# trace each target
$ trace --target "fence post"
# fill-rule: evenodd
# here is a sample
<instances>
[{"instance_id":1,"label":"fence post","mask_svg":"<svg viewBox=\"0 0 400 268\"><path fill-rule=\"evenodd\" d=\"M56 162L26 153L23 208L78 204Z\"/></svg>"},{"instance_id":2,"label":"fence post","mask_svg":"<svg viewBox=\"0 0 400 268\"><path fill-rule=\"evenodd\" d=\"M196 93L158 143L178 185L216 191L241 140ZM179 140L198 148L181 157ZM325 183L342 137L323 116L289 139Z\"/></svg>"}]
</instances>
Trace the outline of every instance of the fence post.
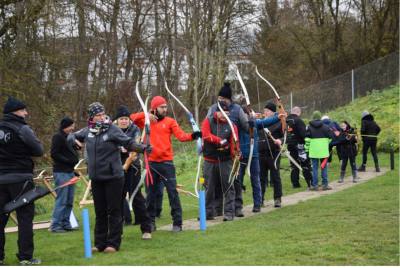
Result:
<instances>
[{"instance_id":1,"label":"fence post","mask_svg":"<svg viewBox=\"0 0 400 268\"><path fill-rule=\"evenodd\" d=\"M352 102L354 102L354 69L352 69Z\"/></svg>"}]
</instances>

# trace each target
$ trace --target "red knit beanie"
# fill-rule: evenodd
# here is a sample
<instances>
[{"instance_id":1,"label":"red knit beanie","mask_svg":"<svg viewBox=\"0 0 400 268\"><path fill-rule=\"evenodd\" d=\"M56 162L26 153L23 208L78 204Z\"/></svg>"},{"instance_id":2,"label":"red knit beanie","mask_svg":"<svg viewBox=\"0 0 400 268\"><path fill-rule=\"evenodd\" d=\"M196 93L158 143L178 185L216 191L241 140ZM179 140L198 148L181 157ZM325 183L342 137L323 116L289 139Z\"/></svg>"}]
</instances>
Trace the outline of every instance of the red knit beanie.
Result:
<instances>
[{"instance_id":1,"label":"red knit beanie","mask_svg":"<svg viewBox=\"0 0 400 268\"><path fill-rule=\"evenodd\" d=\"M156 96L152 99L151 104L151 108L153 111L157 109L156 108L163 104L166 104L167 103L165 99L163 97L159 96Z\"/></svg>"}]
</instances>

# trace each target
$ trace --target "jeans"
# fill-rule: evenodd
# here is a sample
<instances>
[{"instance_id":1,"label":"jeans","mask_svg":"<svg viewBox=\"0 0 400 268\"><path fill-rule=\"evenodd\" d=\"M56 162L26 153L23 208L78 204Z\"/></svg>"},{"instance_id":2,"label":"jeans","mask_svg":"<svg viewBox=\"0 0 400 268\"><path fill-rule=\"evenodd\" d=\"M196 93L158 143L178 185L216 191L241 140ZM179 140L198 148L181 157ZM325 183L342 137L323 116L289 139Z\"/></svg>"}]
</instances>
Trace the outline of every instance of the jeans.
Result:
<instances>
[{"instance_id":1,"label":"jeans","mask_svg":"<svg viewBox=\"0 0 400 268\"><path fill-rule=\"evenodd\" d=\"M260 170L259 161L258 157L253 157L250 165L250 169L251 177L250 177L253 190L253 199L254 205L258 205L257 206L261 205L262 198L261 193L261 186L260 179L259 174L260 176ZM244 174L245 175L247 171L247 165L241 165L240 168L239 174L239 178L241 182L241 185L243 185ZM248 158L243 158L240 162L248 163ZM239 191L242 191L241 187Z\"/></svg>"},{"instance_id":2,"label":"jeans","mask_svg":"<svg viewBox=\"0 0 400 268\"><path fill-rule=\"evenodd\" d=\"M53 230L57 229L62 228L62 229L70 227L70 222L69 220L74 200L74 196L75 184L72 184L56 190L57 196L55 200L54 211L53 209L51 229ZM61 185L74 177L75 177L74 172L54 172L53 175L56 188Z\"/></svg>"},{"instance_id":3,"label":"jeans","mask_svg":"<svg viewBox=\"0 0 400 268\"><path fill-rule=\"evenodd\" d=\"M318 177L318 169L320 165L324 160L325 159L321 159L311 158L312 160L312 167L313 175L312 173L313 181L313 186L318 185L319 178ZM325 165L325 166L322 170L321 168L322 185L328 185L328 180L327 165Z\"/></svg>"}]
</instances>

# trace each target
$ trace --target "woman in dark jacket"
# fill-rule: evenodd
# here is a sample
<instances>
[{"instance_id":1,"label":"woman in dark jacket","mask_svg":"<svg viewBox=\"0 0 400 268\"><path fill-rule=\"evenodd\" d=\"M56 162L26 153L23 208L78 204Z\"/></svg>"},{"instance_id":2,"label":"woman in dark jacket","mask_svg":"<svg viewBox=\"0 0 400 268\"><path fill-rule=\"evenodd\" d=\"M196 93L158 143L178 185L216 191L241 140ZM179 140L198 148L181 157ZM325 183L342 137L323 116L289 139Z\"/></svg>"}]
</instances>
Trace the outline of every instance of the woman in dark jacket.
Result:
<instances>
[{"instance_id":1,"label":"woman in dark jacket","mask_svg":"<svg viewBox=\"0 0 400 268\"><path fill-rule=\"evenodd\" d=\"M379 134L381 130L380 128L374 120L374 117L366 110L362 112L361 130L361 134L364 135L370 135L368 136L362 136L363 146L363 163L358 169L358 171L365 171L366 168L367 156L368 149L371 148L371 152L374 159L375 164L376 172L380 172L377 155L376 153L377 137L372 137L370 136L375 136Z\"/></svg>"},{"instance_id":2,"label":"woman in dark jacket","mask_svg":"<svg viewBox=\"0 0 400 268\"><path fill-rule=\"evenodd\" d=\"M350 125L348 121L342 121L342 129L339 134L336 130L335 135L338 134L338 139L340 142L341 150L342 164L340 172L340 178L338 182L341 183L344 181L344 177L346 170L348 160L350 160L350 164L352 169L353 182L357 182L357 172L355 160L357 155L356 141L356 137L354 129Z\"/></svg>"}]
</instances>

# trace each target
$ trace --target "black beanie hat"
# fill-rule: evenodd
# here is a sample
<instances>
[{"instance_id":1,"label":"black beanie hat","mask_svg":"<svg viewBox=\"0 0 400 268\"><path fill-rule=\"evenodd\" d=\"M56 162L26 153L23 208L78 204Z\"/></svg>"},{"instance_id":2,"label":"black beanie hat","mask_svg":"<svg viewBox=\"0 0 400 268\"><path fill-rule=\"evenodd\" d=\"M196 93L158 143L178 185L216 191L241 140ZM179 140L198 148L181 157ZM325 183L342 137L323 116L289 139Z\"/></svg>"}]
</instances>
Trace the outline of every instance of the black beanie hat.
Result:
<instances>
[{"instance_id":1,"label":"black beanie hat","mask_svg":"<svg viewBox=\"0 0 400 268\"><path fill-rule=\"evenodd\" d=\"M116 115L114 119L115 120L116 120L121 117L128 117L129 119L130 115L130 112L128 108L126 106L122 105L119 107L118 107Z\"/></svg>"},{"instance_id":2,"label":"black beanie hat","mask_svg":"<svg viewBox=\"0 0 400 268\"><path fill-rule=\"evenodd\" d=\"M103 105L98 102L96 102L89 105L89 109L87 110L89 114L91 119L93 119L93 117L97 114L101 112L105 112L105 109Z\"/></svg>"},{"instance_id":3,"label":"black beanie hat","mask_svg":"<svg viewBox=\"0 0 400 268\"><path fill-rule=\"evenodd\" d=\"M274 103L270 102L266 104L265 107L267 109L268 109L273 112L276 112L276 105Z\"/></svg>"},{"instance_id":4,"label":"black beanie hat","mask_svg":"<svg viewBox=\"0 0 400 268\"><path fill-rule=\"evenodd\" d=\"M224 83L224 86L222 86L219 92L218 96L221 96L227 99L231 99L232 95L232 90L230 86L230 83Z\"/></svg>"},{"instance_id":5,"label":"black beanie hat","mask_svg":"<svg viewBox=\"0 0 400 268\"><path fill-rule=\"evenodd\" d=\"M219 104L224 111L229 111L229 105L224 101L220 101ZM218 105L217 104L217 108L216 111L220 111L220 109Z\"/></svg>"},{"instance_id":6,"label":"black beanie hat","mask_svg":"<svg viewBox=\"0 0 400 268\"><path fill-rule=\"evenodd\" d=\"M23 109L24 109L27 107L26 104L21 101L17 99L13 98L6 94L2 94L1 96L7 96L9 97L4 107L3 114L5 114Z\"/></svg>"},{"instance_id":7,"label":"black beanie hat","mask_svg":"<svg viewBox=\"0 0 400 268\"><path fill-rule=\"evenodd\" d=\"M68 117L63 117L65 118L62 118L60 125L61 129L64 129L70 126L75 123L74 120Z\"/></svg>"}]
</instances>

